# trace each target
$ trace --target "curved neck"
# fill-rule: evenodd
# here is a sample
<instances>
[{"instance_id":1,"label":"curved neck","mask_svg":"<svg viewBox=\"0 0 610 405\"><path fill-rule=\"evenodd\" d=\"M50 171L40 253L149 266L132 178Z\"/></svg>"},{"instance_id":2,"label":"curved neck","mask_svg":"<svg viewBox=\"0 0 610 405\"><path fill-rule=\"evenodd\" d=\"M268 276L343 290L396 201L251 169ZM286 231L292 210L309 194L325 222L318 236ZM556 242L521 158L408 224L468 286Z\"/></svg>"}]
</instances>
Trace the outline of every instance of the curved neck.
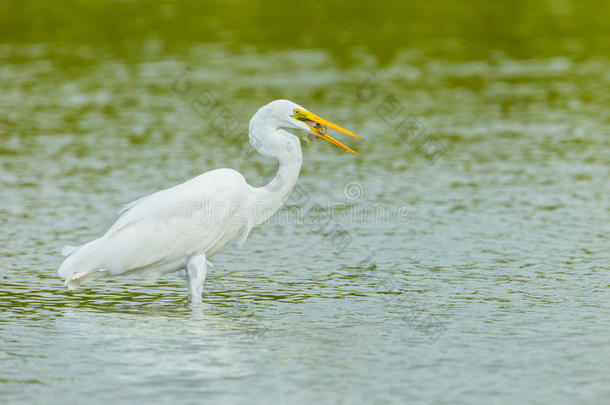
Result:
<instances>
[{"instance_id":1,"label":"curved neck","mask_svg":"<svg viewBox=\"0 0 610 405\"><path fill-rule=\"evenodd\" d=\"M265 151L264 155L277 158L279 162L279 167L277 172L273 179L264 186L254 188L255 197L252 203L257 205L254 210L255 214L253 220L254 224L259 224L266 221L270 217L281 207L289 196L297 181L302 162L302 152L299 139L295 136L278 128L274 133L276 141L275 148L269 148Z\"/></svg>"}]
</instances>

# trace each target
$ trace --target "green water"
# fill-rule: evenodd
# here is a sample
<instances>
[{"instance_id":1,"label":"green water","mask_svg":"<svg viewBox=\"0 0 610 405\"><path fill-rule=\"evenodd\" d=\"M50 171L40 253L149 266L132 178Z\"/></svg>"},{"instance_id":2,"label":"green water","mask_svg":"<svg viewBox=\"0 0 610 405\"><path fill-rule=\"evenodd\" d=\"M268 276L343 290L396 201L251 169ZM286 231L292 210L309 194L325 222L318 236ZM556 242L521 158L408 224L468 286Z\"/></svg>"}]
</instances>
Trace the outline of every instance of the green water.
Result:
<instances>
[{"instance_id":1,"label":"green water","mask_svg":"<svg viewBox=\"0 0 610 405\"><path fill-rule=\"evenodd\" d=\"M608 2L549 1L341 2L309 3L257 2L57 2L3 1L0 6L0 400L4 403L445 403L608 403L610 399L609 290L610 36L607 28ZM293 204L269 223L254 229L242 250L231 247L213 258L216 267L208 271L202 311L187 310L184 275L176 273L154 283L137 277L102 280L69 292L56 275L62 245L83 243L101 235L114 221L121 205L214 168L233 167L259 186L275 168L274 163L246 149L245 125L259 106L277 98L288 98L366 138L364 143L345 141L361 153L355 158L322 141L305 148L304 163Z\"/></svg>"}]
</instances>

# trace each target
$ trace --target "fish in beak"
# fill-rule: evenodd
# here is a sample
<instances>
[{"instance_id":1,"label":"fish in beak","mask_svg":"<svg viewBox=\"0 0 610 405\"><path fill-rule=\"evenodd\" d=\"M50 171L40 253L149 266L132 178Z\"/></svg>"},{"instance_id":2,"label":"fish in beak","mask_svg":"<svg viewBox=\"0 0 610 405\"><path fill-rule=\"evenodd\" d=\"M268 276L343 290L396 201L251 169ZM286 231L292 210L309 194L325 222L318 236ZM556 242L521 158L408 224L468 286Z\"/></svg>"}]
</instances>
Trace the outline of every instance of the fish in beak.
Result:
<instances>
[{"instance_id":1,"label":"fish in beak","mask_svg":"<svg viewBox=\"0 0 610 405\"><path fill-rule=\"evenodd\" d=\"M327 141L353 154L358 154L355 151L328 135L326 133L329 128L356 138L362 141L362 138L355 134L312 113L301 109L295 109L292 118L294 118L305 123L314 135Z\"/></svg>"}]
</instances>

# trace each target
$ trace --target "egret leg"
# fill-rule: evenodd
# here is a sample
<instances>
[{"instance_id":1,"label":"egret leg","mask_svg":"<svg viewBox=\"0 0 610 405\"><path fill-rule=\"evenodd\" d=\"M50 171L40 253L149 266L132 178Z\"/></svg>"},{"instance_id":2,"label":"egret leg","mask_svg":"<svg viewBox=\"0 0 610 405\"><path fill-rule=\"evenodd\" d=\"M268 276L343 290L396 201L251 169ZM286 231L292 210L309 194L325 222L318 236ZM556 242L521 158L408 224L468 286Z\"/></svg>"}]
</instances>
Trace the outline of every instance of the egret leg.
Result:
<instances>
[{"instance_id":1,"label":"egret leg","mask_svg":"<svg viewBox=\"0 0 610 405\"><path fill-rule=\"evenodd\" d=\"M205 254L198 254L190 257L186 265L186 275L189 291L189 302L191 305L202 304L202 294L207 268L207 262Z\"/></svg>"}]
</instances>

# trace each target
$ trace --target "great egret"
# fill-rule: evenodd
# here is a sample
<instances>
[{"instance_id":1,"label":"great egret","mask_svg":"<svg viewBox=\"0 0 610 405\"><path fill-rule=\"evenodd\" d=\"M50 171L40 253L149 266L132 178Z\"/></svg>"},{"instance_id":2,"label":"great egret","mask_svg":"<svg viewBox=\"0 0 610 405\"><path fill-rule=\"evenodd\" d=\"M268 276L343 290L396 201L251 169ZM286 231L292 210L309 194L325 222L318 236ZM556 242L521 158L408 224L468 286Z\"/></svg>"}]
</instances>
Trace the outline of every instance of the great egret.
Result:
<instances>
[{"instance_id":1,"label":"great egret","mask_svg":"<svg viewBox=\"0 0 610 405\"><path fill-rule=\"evenodd\" d=\"M112 276L136 273L148 274L155 278L162 274L185 269L191 303L200 303L209 259L236 237L238 245L243 244L252 227L261 224L277 211L287 199L297 180L302 161L300 140L292 131L305 131L355 154L353 150L326 134L328 127L361 140L357 135L315 115L289 100L275 100L259 109L249 122L249 140L252 147L265 156L279 159L279 168L275 177L264 187L251 187L239 172L226 168L209 171L183 183L141 198L125 206L119 213L120 217L103 236L79 247L65 246L61 254L67 256L57 271L68 287L73 288L100 276Z\"/></svg>"}]
</instances>

